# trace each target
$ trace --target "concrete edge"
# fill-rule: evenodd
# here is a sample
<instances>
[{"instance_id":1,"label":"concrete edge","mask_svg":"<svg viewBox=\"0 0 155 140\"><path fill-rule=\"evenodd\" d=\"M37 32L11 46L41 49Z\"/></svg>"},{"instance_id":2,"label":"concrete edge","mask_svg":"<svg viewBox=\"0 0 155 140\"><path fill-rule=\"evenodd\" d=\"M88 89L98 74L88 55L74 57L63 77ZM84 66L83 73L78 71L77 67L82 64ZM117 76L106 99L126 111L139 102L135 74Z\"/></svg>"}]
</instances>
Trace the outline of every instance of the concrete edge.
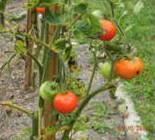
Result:
<instances>
[{"instance_id":1,"label":"concrete edge","mask_svg":"<svg viewBox=\"0 0 155 140\"><path fill-rule=\"evenodd\" d=\"M134 104L130 97L124 89L124 86L121 82L118 87L115 94L118 100L119 100L119 99L124 101L122 105L121 103L118 107L119 108L120 106L120 108L123 112L120 113L126 114L124 118L124 125L126 126L122 126L122 129L125 129L127 138L127 140L149 140L147 136L148 134L149 133L145 130L140 117L136 111L135 108ZM124 106L124 110L123 108L122 106Z\"/></svg>"}]
</instances>

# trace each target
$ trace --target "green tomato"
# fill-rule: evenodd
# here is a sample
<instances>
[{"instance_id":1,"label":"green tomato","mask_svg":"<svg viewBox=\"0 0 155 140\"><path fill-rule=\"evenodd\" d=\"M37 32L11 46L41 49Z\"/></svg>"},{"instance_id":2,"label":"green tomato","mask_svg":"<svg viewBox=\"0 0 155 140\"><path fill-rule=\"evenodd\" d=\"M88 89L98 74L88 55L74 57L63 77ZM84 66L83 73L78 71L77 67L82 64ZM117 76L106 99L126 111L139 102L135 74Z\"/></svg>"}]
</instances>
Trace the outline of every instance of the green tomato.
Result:
<instances>
[{"instance_id":1,"label":"green tomato","mask_svg":"<svg viewBox=\"0 0 155 140\"><path fill-rule=\"evenodd\" d=\"M99 64L99 68L101 75L105 78L109 78L111 74L111 70L112 66L110 62L104 62L106 63L101 63Z\"/></svg>"},{"instance_id":2,"label":"green tomato","mask_svg":"<svg viewBox=\"0 0 155 140\"><path fill-rule=\"evenodd\" d=\"M103 17L102 12L99 10L94 10L92 13L92 15L96 17L97 18L102 19Z\"/></svg>"},{"instance_id":3,"label":"green tomato","mask_svg":"<svg viewBox=\"0 0 155 140\"><path fill-rule=\"evenodd\" d=\"M53 82L45 81L47 82L45 82L41 85L39 90L39 94L44 100L51 101L55 95L57 92L58 94L58 89L57 91L58 87L57 83Z\"/></svg>"}]
</instances>

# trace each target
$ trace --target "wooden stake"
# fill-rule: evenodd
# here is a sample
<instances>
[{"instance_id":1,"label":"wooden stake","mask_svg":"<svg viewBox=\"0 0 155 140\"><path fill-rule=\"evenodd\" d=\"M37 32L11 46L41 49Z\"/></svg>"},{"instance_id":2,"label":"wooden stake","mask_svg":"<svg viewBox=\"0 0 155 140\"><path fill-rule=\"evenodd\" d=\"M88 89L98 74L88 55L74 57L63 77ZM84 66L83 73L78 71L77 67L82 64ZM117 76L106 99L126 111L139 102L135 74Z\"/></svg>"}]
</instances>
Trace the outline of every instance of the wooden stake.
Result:
<instances>
[{"instance_id":1,"label":"wooden stake","mask_svg":"<svg viewBox=\"0 0 155 140\"><path fill-rule=\"evenodd\" d=\"M52 52L49 54L48 54L50 59L49 59L47 67L47 71L45 75L45 79L51 81L55 80L56 76L57 76L58 68L58 57L56 53ZM56 120L55 116L52 115L52 112L53 106L51 102L45 102L44 105L44 122L45 128L51 127L51 126L55 125ZM48 42L50 42L53 37L54 35L55 37L55 33L57 29L56 30L56 26L52 25L51 24L48 28ZM52 135L47 136L45 140L55 140L56 138L55 134L50 134ZM54 10L57 10L57 5L51 9L52 11L56 12L58 12Z\"/></svg>"},{"instance_id":2,"label":"wooden stake","mask_svg":"<svg viewBox=\"0 0 155 140\"><path fill-rule=\"evenodd\" d=\"M32 87L33 82L32 71L32 59L28 54L25 59L25 90L31 89L29 88ZM35 19L32 13L32 11L33 10L29 9L27 15L27 33L28 33L32 32L30 30L32 29L32 25ZM27 47L29 52L32 52L33 46L33 42L28 39L26 41L26 45Z\"/></svg>"},{"instance_id":3,"label":"wooden stake","mask_svg":"<svg viewBox=\"0 0 155 140\"><path fill-rule=\"evenodd\" d=\"M45 79L49 81L53 81L55 78L57 74L58 59L57 54L53 53L55 52L50 52L52 53L48 55L50 55L49 58L49 59L47 67L47 71L45 75ZM54 125L54 124L56 120L53 116L52 113L52 111L53 107L51 102L45 102L44 105L44 127L47 128ZM49 32L48 31L48 35L49 41L55 31L55 27L54 26L50 26L48 30ZM55 135L56 134L47 136L45 140L55 140Z\"/></svg>"}]
</instances>

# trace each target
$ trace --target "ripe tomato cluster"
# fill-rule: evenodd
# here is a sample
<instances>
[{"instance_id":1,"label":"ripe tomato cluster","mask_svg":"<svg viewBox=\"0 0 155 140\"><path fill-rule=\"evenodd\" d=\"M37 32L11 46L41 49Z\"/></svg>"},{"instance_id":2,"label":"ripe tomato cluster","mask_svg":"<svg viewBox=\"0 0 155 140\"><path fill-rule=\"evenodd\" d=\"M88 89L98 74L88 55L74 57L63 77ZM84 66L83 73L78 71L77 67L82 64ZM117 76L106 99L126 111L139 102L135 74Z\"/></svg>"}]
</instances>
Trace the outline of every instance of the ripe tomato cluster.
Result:
<instances>
[{"instance_id":1,"label":"ripe tomato cluster","mask_svg":"<svg viewBox=\"0 0 155 140\"><path fill-rule=\"evenodd\" d=\"M116 60L115 59L115 63L107 62L103 63L99 65L100 69L100 73L106 78L110 78L113 71L113 73L114 73L121 78L128 80L133 78L140 74L143 70L144 68L144 64L142 60L138 57L134 57L136 58L123 58ZM53 103L52 104L56 111L57 111L60 113L64 114L73 112L77 106L78 102L78 97L71 91L67 91L62 93L60 92L55 91L51 92L49 91L51 90L46 87L50 84L47 83L44 84L43 83L40 89L40 95L44 100L48 100ZM111 21L106 19L100 19L99 22L100 23L100 27L103 31L103 32L99 37L100 40L103 41L110 41L116 36L117 32L117 27L114 22ZM40 14L44 14L45 12L45 8L43 7L37 7L36 10L36 12ZM52 87L55 88L55 84L51 85L50 85L50 89L52 85ZM59 6L57 6L55 10L57 11L59 8Z\"/></svg>"},{"instance_id":2,"label":"ripe tomato cluster","mask_svg":"<svg viewBox=\"0 0 155 140\"><path fill-rule=\"evenodd\" d=\"M131 59L127 58L122 58L118 60L115 62L113 67L112 68L112 64L108 62L104 62L106 63L100 65L100 71L102 75L106 78L108 78L109 77L111 73L111 69L113 68L113 72L118 76L124 79L129 80L137 76L142 72L144 68L144 64L140 57L136 57ZM102 29L104 32L104 34L100 35L100 39L103 41L109 41L113 39L116 35L117 31L117 27L116 26L112 21L108 20L100 20L100 25Z\"/></svg>"}]
</instances>

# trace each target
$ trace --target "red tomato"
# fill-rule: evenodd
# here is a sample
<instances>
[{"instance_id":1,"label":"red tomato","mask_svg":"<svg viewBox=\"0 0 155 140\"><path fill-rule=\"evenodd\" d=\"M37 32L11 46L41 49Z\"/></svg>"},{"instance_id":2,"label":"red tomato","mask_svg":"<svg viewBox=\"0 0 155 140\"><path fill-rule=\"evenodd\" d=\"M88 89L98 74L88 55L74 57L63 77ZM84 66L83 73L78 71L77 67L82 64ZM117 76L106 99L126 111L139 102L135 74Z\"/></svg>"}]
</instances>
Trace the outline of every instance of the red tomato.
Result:
<instances>
[{"instance_id":1,"label":"red tomato","mask_svg":"<svg viewBox=\"0 0 155 140\"><path fill-rule=\"evenodd\" d=\"M36 10L37 13L41 13L41 14L45 13L45 8L43 7L37 7Z\"/></svg>"},{"instance_id":2,"label":"red tomato","mask_svg":"<svg viewBox=\"0 0 155 140\"><path fill-rule=\"evenodd\" d=\"M115 37L117 30L116 25L112 22L108 20L101 20L100 23L101 28L102 28L105 33L106 34L101 35L100 38L101 40L105 41L109 41Z\"/></svg>"},{"instance_id":3,"label":"red tomato","mask_svg":"<svg viewBox=\"0 0 155 140\"><path fill-rule=\"evenodd\" d=\"M68 91L64 93L58 93L55 97L53 103L54 108L59 112L65 114L65 113L69 113L73 111L74 111L74 110L77 106L78 102L78 98L73 92L69 91Z\"/></svg>"}]
</instances>

